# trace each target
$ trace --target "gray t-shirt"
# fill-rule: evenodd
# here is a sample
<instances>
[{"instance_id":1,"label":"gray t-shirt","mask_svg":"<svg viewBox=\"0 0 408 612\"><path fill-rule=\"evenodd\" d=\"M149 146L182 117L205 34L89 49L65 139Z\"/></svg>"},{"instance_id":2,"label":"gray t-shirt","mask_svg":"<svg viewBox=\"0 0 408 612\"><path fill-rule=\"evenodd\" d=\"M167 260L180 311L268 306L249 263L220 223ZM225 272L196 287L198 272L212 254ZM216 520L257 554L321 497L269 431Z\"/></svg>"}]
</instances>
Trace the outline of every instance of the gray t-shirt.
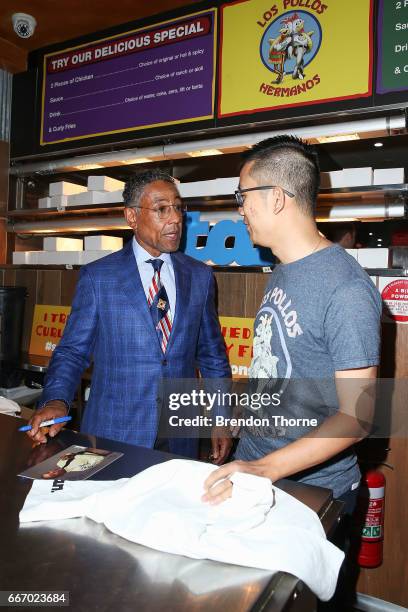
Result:
<instances>
[{"instance_id":1,"label":"gray t-shirt","mask_svg":"<svg viewBox=\"0 0 408 612\"><path fill-rule=\"evenodd\" d=\"M288 418L317 416L319 423L338 409L337 397L334 379L335 371L378 366L380 355L380 338L381 298L373 283L361 266L338 245L333 245L292 263L278 265L272 273L254 324L254 353L249 374L258 386L258 391L268 390L283 391L280 414L288 414ZM332 489L336 498L356 487L361 477L354 451L351 447L325 463L293 476L296 480ZM250 460L262 457L304 435L306 430L299 427L257 429L248 427L243 432L235 455L237 459Z\"/></svg>"}]
</instances>

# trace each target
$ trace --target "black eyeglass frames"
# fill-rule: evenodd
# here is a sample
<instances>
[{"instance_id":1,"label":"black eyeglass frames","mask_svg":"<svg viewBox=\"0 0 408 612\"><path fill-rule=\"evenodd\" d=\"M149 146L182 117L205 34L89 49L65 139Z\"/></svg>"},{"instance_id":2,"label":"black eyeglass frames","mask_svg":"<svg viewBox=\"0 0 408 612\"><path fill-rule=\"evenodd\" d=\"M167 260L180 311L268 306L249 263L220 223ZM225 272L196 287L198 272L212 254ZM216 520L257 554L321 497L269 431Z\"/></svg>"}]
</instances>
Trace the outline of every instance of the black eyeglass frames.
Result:
<instances>
[{"instance_id":1,"label":"black eyeglass frames","mask_svg":"<svg viewBox=\"0 0 408 612\"><path fill-rule=\"evenodd\" d=\"M271 185L267 186L260 186L249 188L243 189L239 189L234 192L235 198L238 205L238 207L243 207L244 203L244 200L242 196L244 193L257 190L267 190L277 188L275 187L279 187L275 185ZM292 193L284 189L282 189L285 194L292 198L295 197Z\"/></svg>"}]
</instances>

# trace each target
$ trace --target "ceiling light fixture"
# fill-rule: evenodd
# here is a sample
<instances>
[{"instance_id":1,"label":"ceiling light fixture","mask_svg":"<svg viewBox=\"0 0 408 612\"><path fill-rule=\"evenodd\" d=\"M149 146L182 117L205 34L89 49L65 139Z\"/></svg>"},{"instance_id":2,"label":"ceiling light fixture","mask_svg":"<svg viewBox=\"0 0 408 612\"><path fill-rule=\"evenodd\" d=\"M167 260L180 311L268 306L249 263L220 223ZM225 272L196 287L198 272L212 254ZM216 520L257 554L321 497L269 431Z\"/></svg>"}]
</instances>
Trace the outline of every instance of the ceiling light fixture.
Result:
<instances>
[{"instance_id":1,"label":"ceiling light fixture","mask_svg":"<svg viewBox=\"0 0 408 612\"><path fill-rule=\"evenodd\" d=\"M317 223L328 223L349 222L355 222L359 221L359 219L354 217L346 217L339 219L333 219L328 217L322 216L324 217L317 217L316 220Z\"/></svg>"},{"instance_id":2,"label":"ceiling light fixture","mask_svg":"<svg viewBox=\"0 0 408 612\"><path fill-rule=\"evenodd\" d=\"M145 148L115 151L82 156L28 163L16 161L14 166L10 170L10 174L17 176L26 176L36 172L59 173L72 170L81 164L97 163L105 167L124 164L132 160L132 163L144 163L148 161L159 161L191 157L195 151L215 150L225 153L234 153L245 150L264 139L288 133L309 140L334 137L346 139L355 134L360 138L376 138L406 131L406 120L404 114L389 117L382 117L322 125L316 125L297 128L284 127L280 130L256 133L252 131L235 135L223 136L202 140L151 146Z\"/></svg>"},{"instance_id":3,"label":"ceiling light fixture","mask_svg":"<svg viewBox=\"0 0 408 612\"><path fill-rule=\"evenodd\" d=\"M188 152L188 156L195 158L196 157L203 157L210 156L221 155L224 153L223 152L217 149L202 149L204 150L199 150Z\"/></svg>"},{"instance_id":4,"label":"ceiling light fixture","mask_svg":"<svg viewBox=\"0 0 408 612\"><path fill-rule=\"evenodd\" d=\"M317 212L319 216L318 220L321 221L325 220L348 221L352 218L354 220L376 219L393 218L400 218L404 217L405 213L404 203L376 203L370 204L366 203L364 204L354 204L340 205L329 207L320 206Z\"/></svg>"},{"instance_id":5,"label":"ceiling light fixture","mask_svg":"<svg viewBox=\"0 0 408 612\"><path fill-rule=\"evenodd\" d=\"M325 136L316 138L317 143L322 144L341 142L360 140L360 138L359 134L355 133L351 134L337 135L327 137Z\"/></svg>"},{"instance_id":6,"label":"ceiling light fixture","mask_svg":"<svg viewBox=\"0 0 408 612\"><path fill-rule=\"evenodd\" d=\"M78 170L87 170L98 169L104 167L100 164L96 163L88 163L84 164L81 164L76 166L75 169Z\"/></svg>"},{"instance_id":7,"label":"ceiling light fixture","mask_svg":"<svg viewBox=\"0 0 408 612\"><path fill-rule=\"evenodd\" d=\"M381 142L375 142L374 145L374 147L381 148L379 147L383 147L383 143Z\"/></svg>"},{"instance_id":8,"label":"ceiling light fixture","mask_svg":"<svg viewBox=\"0 0 408 612\"><path fill-rule=\"evenodd\" d=\"M152 159L145 157L136 157L132 158L121 160L120 164L129 165L138 164L149 163L153 161Z\"/></svg>"}]
</instances>

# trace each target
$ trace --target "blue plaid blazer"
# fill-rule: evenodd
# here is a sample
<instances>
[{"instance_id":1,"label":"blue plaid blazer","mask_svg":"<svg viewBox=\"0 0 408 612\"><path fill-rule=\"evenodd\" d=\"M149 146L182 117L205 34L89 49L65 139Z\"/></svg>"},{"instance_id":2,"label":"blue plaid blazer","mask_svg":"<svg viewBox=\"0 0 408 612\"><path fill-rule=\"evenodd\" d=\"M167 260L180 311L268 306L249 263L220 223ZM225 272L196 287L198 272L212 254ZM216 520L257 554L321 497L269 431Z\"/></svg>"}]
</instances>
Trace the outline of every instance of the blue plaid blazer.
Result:
<instances>
[{"instance_id":1,"label":"blue plaid blazer","mask_svg":"<svg viewBox=\"0 0 408 612\"><path fill-rule=\"evenodd\" d=\"M214 276L209 267L179 252L171 254L175 275L177 300L175 316L166 354L162 353L149 310L132 249L132 240L123 249L82 268L68 321L61 342L55 350L48 369L40 406L53 399L59 399L71 404L83 370L90 364L92 357L94 363L90 395L81 426L82 431L98 436L142 446L153 447L157 435L158 421L157 395L160 378L194 378L197 366L204 378L230 377L230 370L214 302ZM199 441L195 439L176 439L170 439L170 452L195 458Z\"/></svg>"}]
</instances>

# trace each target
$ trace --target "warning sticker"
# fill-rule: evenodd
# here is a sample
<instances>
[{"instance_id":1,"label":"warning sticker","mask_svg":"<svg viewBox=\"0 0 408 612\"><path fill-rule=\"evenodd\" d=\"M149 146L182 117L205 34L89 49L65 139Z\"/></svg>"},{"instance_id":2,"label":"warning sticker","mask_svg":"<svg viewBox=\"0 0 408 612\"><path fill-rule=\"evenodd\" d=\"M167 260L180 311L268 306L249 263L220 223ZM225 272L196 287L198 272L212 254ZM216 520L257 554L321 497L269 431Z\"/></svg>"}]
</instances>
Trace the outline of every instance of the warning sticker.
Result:
<instances>
[{"instance_id":1,"label":"warning sticker","mask_svg":"<svg viewBox=\"0 0 408 612\"><path fill-rule=\"evenodd\" d=\"M402 277L391 279L382 276L379 280L379 288L383 301L383 320L390 322L408 323L408 278Z\"/></svg>"},{"instance_id":2,"label":"warning sticker","mask_svg":"<svg viewBox=\"0 0 408 612\"><path fill-rule=\"evenodd\" d=\"M365 538L378 538L382 537L382 527L380 526L369 526L365 525L362 529L362 536Z\"/></svg>"}]
</instances>

